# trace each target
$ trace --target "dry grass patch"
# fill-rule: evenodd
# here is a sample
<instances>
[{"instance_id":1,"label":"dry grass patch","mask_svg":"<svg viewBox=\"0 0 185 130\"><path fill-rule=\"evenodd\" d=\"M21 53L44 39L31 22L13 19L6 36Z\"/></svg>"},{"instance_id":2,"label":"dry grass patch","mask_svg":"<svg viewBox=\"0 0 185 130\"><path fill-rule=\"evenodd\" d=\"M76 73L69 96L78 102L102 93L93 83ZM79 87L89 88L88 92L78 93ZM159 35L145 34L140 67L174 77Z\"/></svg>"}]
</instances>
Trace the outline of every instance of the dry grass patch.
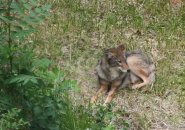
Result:
<instances>
[{"instance_id":1,"label":"dry grass patch","mask_svg":"<svg viewBox=\"0 0 185 130\"><path fill-rule=\"evenodd\" d=\"M157 1L153 0L145 1L137 1L117 0L113 2L107 1L78 1L80 0L68 2L64 0L52 1L54 3L48 23L43 25L38 34L35 36L36 42L41 43L36 50L39 56L48 56L48 58L55 60L66 75L66 78L70 78L75 79L80 87L81 92L73 94L74 100L84 105L88 104L91 97L96 90L96 78L94 74L94 70L97 62L101 56L104 49L115 46L121 43L125 44L128 50L141 50L151 56L157 68L156 74L157 78L153 88L145 87L141 90L131 91L127 89L120 90L114 99L114 106L113 110L124 110L129 113L128 117L122 118L120 113L116 116L117 122L113 120L113 124L117 125L117 129L121 129L121 125L119 123L120 119L124 119L130 122L130 129L147 129L164 130L185 129L184 100L184 87L185 83L183 79L185 77L184 70L184 65L185 57L184 53L185 45L184 33L185 18L184 7L179 8L176 10L172 9L168 1Z\"/></svg>"}]
</instances>

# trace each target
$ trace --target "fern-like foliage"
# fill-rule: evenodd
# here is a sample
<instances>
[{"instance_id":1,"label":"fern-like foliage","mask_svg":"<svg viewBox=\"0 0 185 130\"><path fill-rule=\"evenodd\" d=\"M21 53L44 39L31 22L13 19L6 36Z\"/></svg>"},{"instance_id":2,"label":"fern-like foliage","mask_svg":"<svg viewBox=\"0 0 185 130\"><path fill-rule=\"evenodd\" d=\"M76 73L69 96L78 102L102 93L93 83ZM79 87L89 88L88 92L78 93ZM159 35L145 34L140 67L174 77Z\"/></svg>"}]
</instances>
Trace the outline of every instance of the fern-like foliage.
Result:
<instances>
[{"instance_id":1,"label":"fern-like foliage","mask_svg":"<svg viewBox=\"0 0 185 130\"><path fill-rule=\"evenodd\" d=\"M35 26L42 22L48 14L48 10L49 10L51 6L50 4L46 4L40 3L35 0L2 0L0 3L0 50L5 50L0 52L0 58L4 61L0 63L0 67L10 72L11 73L15 72L15 70L19 69L20 65L20 61L17 65L16 60L21 60L30 57L26 57L31 53L26 53L29 51L24 51L23 44L24 46L25 40L24 42L25 37L35 31Z\"/></svg>"},{"instance_id":2,"label":"fern-like foliage","mask_svg":"<svg viewBox=\"0 0 185 130\"><path fill-rule=\"evenodd\" d=\"M10 1L6 2L5 1L0 4L0 21L11 26L10 29L10 38L13 39L17 38L19 39L23 38L29 34L34 31L34 26L41 22L48 14L48 10L50 9L51 5L49 4L41 5L41 2L40 4L34 0L8 0ZM3 34L7 33L5 31L1 30L1 33Z\"/></svg>"}]
</instances>

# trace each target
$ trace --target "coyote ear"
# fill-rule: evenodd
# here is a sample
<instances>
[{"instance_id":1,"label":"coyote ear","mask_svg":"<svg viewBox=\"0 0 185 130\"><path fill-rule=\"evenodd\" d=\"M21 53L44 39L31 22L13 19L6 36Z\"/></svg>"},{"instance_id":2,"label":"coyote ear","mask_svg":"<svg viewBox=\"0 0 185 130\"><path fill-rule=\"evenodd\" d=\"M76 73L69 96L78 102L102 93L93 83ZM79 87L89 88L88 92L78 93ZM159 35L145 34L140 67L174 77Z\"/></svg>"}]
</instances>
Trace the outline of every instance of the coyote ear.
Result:
<instances>
[{"instance_id":1,"label":"coyote ear","mask_svg":"<svg viewBox=\"0 0 185 130\"><path fill-rule=\"evenodd\" d=\"M117 48L122 51L126 49L125 48L123 44L122 44L117 47Z\"/></svg>"}]
</instances>

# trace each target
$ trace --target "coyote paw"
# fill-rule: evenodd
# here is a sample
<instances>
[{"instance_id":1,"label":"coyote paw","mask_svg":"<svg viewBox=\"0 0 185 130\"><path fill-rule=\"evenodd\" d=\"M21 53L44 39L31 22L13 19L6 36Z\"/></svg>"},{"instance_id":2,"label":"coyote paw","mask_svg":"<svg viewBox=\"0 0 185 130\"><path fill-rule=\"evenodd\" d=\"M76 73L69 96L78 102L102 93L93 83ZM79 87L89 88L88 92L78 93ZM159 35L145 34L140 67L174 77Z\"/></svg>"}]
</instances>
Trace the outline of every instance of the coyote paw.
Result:
<instances>
[{"instance_id":1,"label":"coyote paw","mask_svg":"<svg viewBox=\"0 0 185 130\"><path fill-rule=\"evenodd\" d=\"M95 103L97 99L98 98L94 96L94 97L91 98L91 103Z\"/></svg>"},{"instance_id":2,"label":"coyote paw","mask_svg":"<svg viewBox=\"0 0 185 130\"><path fill-rule=\"evenodd\" d=\"M107 105L107 103L104 103L103 106L106 107Z\"/></svg>"},{"instance_id":3,"label":"coyote paw","mask_svg":"<svg viewBox=\"0 0 185 130\"><path fill-rule=\"evenodd\" d=\"M130 88L134 90L138 88L138 86L136 85L134 85Z\"/></svg>"}]
</instances>

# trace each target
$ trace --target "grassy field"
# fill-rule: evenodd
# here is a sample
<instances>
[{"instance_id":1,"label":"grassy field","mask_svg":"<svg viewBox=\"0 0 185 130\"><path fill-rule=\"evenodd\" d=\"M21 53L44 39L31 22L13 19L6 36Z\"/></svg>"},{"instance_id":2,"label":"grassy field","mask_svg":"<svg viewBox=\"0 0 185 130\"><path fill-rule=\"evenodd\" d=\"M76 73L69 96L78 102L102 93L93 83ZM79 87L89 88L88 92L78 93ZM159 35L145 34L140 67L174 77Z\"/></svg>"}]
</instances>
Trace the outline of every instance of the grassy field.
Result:
<instances>
[{"instance_id":1,"label":"grassy field","mask_svg":"<svg viewBox=\"0 0 185 130\"><path fill-rule=\"evenodd\" d=\"M181 130L185 129L185 75L185 50L185 9L184 5L178 6L170 4L169 0L99 0L55 0L49 1L52 5L50 15L46 22L42 25L37 34L33 36L35 40L39 45L35 51L40 57L45 56L55 61L58 65L65 73L67 78L76 80L81 91L78 93L71 94L72 97L77 104L85 105L89 105L89 100L93 94L97 89L96 77L94 71L97 62L106 48L113 47L120 44L124 44L128 50L141 50L153 57L153 60L156 66L156 83L152 86L144 87L140 90L123 89L118 92L112 103L112 111L115 112L123 111L128 113L127 116L120 116L123 114L115 114L111 121L116 127L115 129L121 129L120 120L125 120L130 124L129 129L139 130L140 129L172 130L176 129ZM103 101L104 97L100 100L100 105Z\"/></svg>"}]
</instances>

